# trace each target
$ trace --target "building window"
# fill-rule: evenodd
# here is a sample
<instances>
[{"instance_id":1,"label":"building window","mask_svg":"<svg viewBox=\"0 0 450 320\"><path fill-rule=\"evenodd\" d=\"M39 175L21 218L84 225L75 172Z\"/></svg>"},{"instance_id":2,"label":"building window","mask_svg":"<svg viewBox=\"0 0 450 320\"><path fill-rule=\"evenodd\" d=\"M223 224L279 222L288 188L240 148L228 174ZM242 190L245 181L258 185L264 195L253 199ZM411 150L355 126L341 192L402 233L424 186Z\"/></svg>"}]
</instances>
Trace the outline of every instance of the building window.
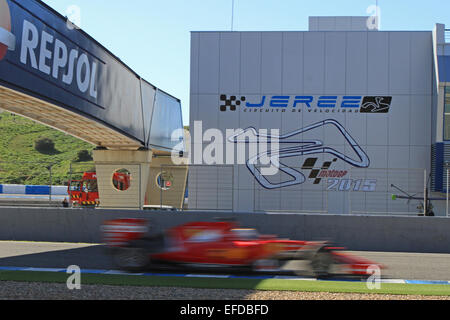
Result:
<instances>
[{"instance_id":1,"label":"building window","mask_svg":"<svg viewBox=\"0 0 450 320\"><path fill-rule=\"evenodd\" d=\"M445 92L444 119L444 140L450 140L450 86L445 86Z\"/></svg>"}]
</instances>

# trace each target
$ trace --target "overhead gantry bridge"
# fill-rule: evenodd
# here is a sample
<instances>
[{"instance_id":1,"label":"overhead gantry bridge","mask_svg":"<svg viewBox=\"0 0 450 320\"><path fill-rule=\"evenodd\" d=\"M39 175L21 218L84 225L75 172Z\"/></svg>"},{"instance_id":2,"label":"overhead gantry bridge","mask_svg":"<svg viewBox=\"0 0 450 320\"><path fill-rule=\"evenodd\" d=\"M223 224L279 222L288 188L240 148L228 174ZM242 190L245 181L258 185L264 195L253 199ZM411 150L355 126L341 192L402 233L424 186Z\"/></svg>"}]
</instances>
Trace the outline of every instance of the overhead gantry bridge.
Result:
<instances>
[{"instance_id":1,"label":"overhead gantry bridge","mask_svg":"<svg viewBox=\"0 0 450 320\"><path fill-rule=\"evenodd\" d=\"M183 128L181 104L178 99L159 89L143 79L98 42L81 30L75 27L57 12L39 0L0 0L0 108L51 127L83 140L97 147L94 152L101 207L141 208L145 205L160 204L161 187L157 181L163 165L172 165L171 154L177 154L184 159L185 153L182 129ZM167 205L178 207L182 205L186 183L187 170L185 166L171 172L171 188L162 188L171 195L165 199L173 199ZM127 190L117 190L112 179L114 172L123 168L131 174L132 182Z\"/></svg>"}]
</instances>

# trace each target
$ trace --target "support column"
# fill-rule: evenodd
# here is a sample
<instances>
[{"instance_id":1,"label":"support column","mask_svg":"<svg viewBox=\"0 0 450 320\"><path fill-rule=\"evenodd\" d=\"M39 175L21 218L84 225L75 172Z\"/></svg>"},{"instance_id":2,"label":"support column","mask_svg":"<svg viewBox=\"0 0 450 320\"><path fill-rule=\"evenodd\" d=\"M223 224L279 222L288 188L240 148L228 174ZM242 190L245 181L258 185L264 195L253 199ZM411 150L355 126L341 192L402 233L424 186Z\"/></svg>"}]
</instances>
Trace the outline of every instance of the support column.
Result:
<instances>
[{"instance_id":1,"label":"support column","mask_svg":"<svg viewBox=\"0 0 450 320\"><path fill-rule=\"evenodd\" d=\"M188 166L188 158L180 158L180 160L183 164L174 165L170 156L162 156L154 155L150 168L149 182L148 184L146 196L146 205L154 207L170 207L179 209L183 208L187 184Z\"/></svg>"},{"instance_id":2,"label":"support column","mask_svg":"<svg viewBox=\"0 0 450 320\"><path fill-rule=\"evenodd\" d=\"M148 150L140 151L142 150L94 150L93 155L96 168L98 186L100 202L100 208L133 209L142 209L145 203L145 196L149 179L150 167L152 160L153 152ZM129 181L118 181L118 179L126 179L124 172L129 172Z\"/></svg>"}]
</instances>

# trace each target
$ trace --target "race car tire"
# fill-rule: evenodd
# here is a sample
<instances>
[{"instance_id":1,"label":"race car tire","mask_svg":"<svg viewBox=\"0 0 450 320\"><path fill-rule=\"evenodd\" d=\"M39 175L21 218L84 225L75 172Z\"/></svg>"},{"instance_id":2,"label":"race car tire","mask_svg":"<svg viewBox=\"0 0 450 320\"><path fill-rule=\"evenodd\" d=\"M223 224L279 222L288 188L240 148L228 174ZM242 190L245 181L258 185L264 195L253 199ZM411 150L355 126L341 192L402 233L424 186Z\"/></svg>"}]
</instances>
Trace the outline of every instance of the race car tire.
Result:
<instances>
[{"instance_id":1,"label":"race car tire","mask_svg":"<svg viewBox=\"0 0 450 320\"><path fill-rule=\"evenodd\" d=\"M318 279L322 278L326 278L330 276L334 261L332 254L330 250L322 247L314 254L310 261L311 268L314 275Z\"/></svg>"},{"instance_id":2,"label":"race car tire","mask_svg":"<svg viewBox=\"0 0 450 320\"><path fill-rule=\"evenodd\" d=\"M148 253L144 249L135 247L125 247L121 248L116 248L113 253L113 258L115 265L119 267L122 270L133 272L137 272L142 271L149 267L150 261Z\"/></svg>"}]
</instances>

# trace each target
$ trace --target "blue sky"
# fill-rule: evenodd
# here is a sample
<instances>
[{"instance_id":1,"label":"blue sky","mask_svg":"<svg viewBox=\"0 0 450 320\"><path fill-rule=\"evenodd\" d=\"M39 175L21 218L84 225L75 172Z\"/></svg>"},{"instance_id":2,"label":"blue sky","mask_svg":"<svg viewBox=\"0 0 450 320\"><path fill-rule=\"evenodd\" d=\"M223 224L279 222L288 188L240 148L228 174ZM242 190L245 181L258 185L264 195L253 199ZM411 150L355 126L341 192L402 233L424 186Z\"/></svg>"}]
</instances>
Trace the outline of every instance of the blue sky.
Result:
<instances>
[{"instance_id":1,"label":"blue sky","mask_svg":"<svg viewBox=\"0 0 450 320\"><path fill-rule=\"evenodd\" d=\"M68 8L74 4L80 8L81 28L88 33L110 50L143 78L165 91L181 99L183 108L183 120L187 126L189 119L190 40L190 31L216 31L231 30L232 0L130 0L126 1L110 0L43 0L49 5L65 16L69 15ZM275 31L308 30L308 16L357 16L368 15L367 8L377 2L373 0L307 0L235 0L234 31ZM450 1L442 0L378 0L381 11L381 30L432 30L436 22L450 25Z\"/></svg>"}]
</instances>

